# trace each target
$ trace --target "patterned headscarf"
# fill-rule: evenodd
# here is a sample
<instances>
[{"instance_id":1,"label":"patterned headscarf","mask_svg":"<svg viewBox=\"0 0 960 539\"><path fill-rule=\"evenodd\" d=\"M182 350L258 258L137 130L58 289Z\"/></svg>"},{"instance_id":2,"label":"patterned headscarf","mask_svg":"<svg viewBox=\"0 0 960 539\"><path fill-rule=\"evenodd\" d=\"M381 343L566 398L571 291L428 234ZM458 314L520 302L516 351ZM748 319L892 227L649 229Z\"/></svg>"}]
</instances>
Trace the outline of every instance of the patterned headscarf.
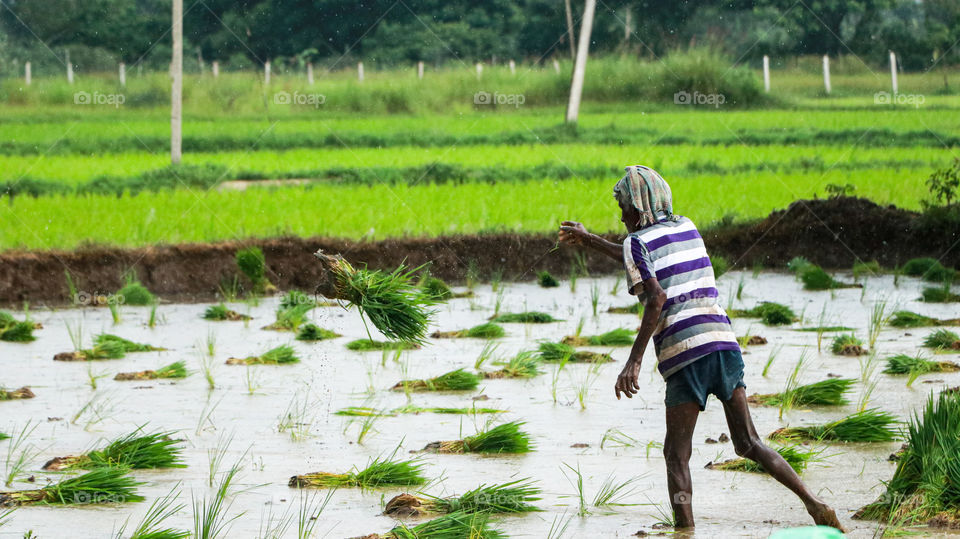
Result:
<instances>
[{"instance_id":1,"label":"patterned headscarf","mask_svg":"<svg viewBox=\"0 0 960 539\"><path fill-rule=\"evenodd\" d=\"M663 220L675 220L679 218L673 215L672 202L672 192L666 181L654 170L648 167L638 165L625 167L627 174L614 186L614 197L626 206L634 206L639 212L641 217L639 227L642 228Z\"/></svg>"}]
</instances>

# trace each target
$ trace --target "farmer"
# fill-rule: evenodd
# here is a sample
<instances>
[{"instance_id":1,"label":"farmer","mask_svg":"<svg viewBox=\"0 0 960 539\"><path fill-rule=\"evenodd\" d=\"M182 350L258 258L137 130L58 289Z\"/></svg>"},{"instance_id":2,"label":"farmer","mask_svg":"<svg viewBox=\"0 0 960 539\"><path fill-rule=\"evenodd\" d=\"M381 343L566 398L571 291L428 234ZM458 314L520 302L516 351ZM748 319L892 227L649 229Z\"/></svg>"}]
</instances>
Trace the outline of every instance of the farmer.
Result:
<instances>
[{"instance_id":1,"label":"farmer","mask_svg":"<svg viewBox=\"0 0 960 539\"><path fill-rule=\"evenodd\" d=\"M656 171L644 166L630 166L613 190L621 212L621 220L629 233L622 245L608 241L587 231L581 223L565 220L559 230L559 241L572 245L586 246L624 263L628 279L628 291L645 304L638 336L614 388L617 399L623 394L630 398L639 391L638 377L645 348L652 337L658 360L658 370L666 381L666 434L663 449L667 470L668 490L677 528L693 528L692 488L688 462L691 455L692 438L697 419L711 393L721 400L736 453L758 463L774 478L799 496L815 523L842 529L834 511L810 491L780 454L764 445L755 430L746 400L741 352L727 315L719 304L712 267L699 232L691 219L673 214L671 188Z\"/></svg>"}]
</instances>

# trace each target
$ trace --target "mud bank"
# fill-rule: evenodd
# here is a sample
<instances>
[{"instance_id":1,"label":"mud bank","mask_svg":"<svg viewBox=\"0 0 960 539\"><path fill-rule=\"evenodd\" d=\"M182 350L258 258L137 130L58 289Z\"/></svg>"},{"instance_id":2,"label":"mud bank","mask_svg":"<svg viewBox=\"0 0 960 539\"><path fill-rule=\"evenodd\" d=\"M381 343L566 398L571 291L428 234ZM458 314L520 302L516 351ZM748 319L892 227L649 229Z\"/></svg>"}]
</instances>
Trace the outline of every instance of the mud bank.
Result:
<instances>
[{"instance_id":1,"label":"mud bank","mask_svg":"<svg viewBox=\"0 0 960 539\"><path fill-rule=\"evenodd\" d=\"M393 268L402 263L412 266L430 263L430 273L448 281L463 282L471 272L482 280L498 274L509 280L533 279L538 271L547 270L560 277L568 275L577 251L566 247L557 248L554 234L526 235L504 234L430 238L406 238L369 242L320 238L287 237L207 244L160 245L143 248L91 247L69 252L57 251L7 252L0 254L0 304L17 305L23 302L51 305L72 303L65 274L68 270L82 300L97 294L109 294L121 288L124 274L132 269L146 287L168 302L215 301L219 289L239 276L233 255L240 248L257 244L266 255L269 279L281 289L313 290L321 271L312 253L319 249L341 253L353 263L365 263L374 268ZM915 213L853 197L828 200L799 201L761 220L743 224L719 225L705 229L702 234L712 255L722 254L739 267L759 265L782 268L792 257L801 255L827 268L850 268L856 260L876 260L884 267L894 267L913 257L933 256L949 267L960 265L959 227L933 224ZM615 260L587 253L587 269L594 274L614 273L622 268ZM245 278L239 277L240 285L250 287Z\"/></svg>"}]
</instances>

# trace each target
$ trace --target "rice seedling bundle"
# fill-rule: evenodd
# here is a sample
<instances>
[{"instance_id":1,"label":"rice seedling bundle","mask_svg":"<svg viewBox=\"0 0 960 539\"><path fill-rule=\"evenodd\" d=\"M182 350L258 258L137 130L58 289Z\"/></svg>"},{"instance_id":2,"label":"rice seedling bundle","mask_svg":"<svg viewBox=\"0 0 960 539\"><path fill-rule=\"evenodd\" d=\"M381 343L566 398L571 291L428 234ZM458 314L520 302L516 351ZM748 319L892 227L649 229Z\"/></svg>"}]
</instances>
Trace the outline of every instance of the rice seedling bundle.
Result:
<instances>
[{"instance_id":1,"label":"rice seedling bundle","mask_svg":"<svg viewBox=\"0 0 960 539\"><path fill-rule=\"evenodd\" d=\"M369 351L392 350L411 350L421 348L418 344L406 341L393 341L387 342L368 339L357 339L346 344L346 348L353 351Z\"/></svg>"},{"instance_id":2,"label":"rice seedling bundle","mask_svg":"<svg viewBox=\"0 0 960 539\"><path fill-rule=\"evenodd\" d=\"M941 362L929 360L918 356L911 356L904 354L899 354L888 358L886 367L882 373L899 375L908 374L923 374L935 372L955 372L960 370L960 365L948 361Z\"/></svg>"},{"instance_id":3,"label":"rice seedling bundle","mask_svg":"<svg viewBox=\"0 0 960 539\"><path fill-rule=\"evenodd\" d=\"M948 319L944 320L930 317L909 311L898 311L893 314L889 320L890 325L896 327L908 328L928 326L960 326L960 319Z\"/></svg>"},{"instance_id":4,"label":"rice seedling bundle","mask_svg":"<svg viewBox=\"0 0 960 539\"><path fill-rule=\"evenodd\" d=\"M392 417L402 414L416 414L425 413L448 414L493 414L506 413L507 410L494 409L490 408L479 408L475 407L465 408L431 407L420 407L412 405L408 405L388 410L379 410L374 408L364 407L349 407L336 411L335 415L351 417Z\"/></svg>"},{"instance_id":5,"label":"rice seedling bundle","mask_svg":"<svg viewBox=\"0 0 960 539\"><path fill-rule=\"evenodd\" d=\"M188 372L184 361L178 361L155 370L149 370L133 372L122 372L115 375L114 380L123 381L165 379L176 379L188 377Z\"/></svg>"},{"instance_id":6,"label":"rice seedling bundle","mask_svg":"<svg viewBox=\"0 0 960 539\"><path fill-rule=\"evenodd\" d=\"M135 502L144 501L143 497L137 494L137 487L142 484L128 475L129 469L121 467L103 467L95 469L77 477L67 479L41 489L6 492L0 492L0 506L12 506L32 504L90 504Z\"/></svg>"},{"instance_id":7,"label":"rice seedling bundle","mask_svg":"<svg viewBox=\"0 0 960 539\"><path fill-rule=\"evenodd\" d=\"M262 251L259 247L250 247L237 251L235 257L236 263L241 272L250 280L253 286L253 293L258 295L274 293L276 290L275 286L266 278L266 270L265 257Z\"/></svg>"},{"instance_id":8,"label":"rice seedling bundle","mask_svg":"<svg viewBox=\"0 0 960 539\"><path fill-rule=\"evenodd\" d=\"M103 345L109 343L116 343L122 347L125 353L129 353L153 351L162 351L167 350L164 348L156 347L146 344L137 343L111 334L101 334L94 338L95 345Z\"/></svg>"},{"instance_id":9,"label":"rice seedling bundle","mask_svg":"<svg viewBox=\"0 0 960 539\"><path fill-rule=\"evenodd\" d=\"M799 274L800 271L806 267L812 265L810 261L804 257L798 256L790 260L787 264L788 270L795 274Z\"/></svg>"},{"instance_id":10,"label":"rice seedling bundle","mask_svg":"<svg viewBox=\"0 0 960 539\"><path fill-rule=\"evenodd\" d=\"M795 406L812 405L843 405L849 402L844 396L855 382L855 379L829 378L829 379L805 385L799 386L788 393L762 394L751 395L748 399L750 403L768 406L779 406L786 399L790 398Z\"/></svg>"},{"instance_id":11,"label":"rice seedling bundle","mask_svg":"<svg viewBox=\"0 0 960 539\"><path fill-rule=\"evenodd\" d=\"M121 343L109 340L95 345L89 349L70 352L59 353L54 356L54 361L87 361L111 359L120 359L126 356L126 347Z\"/></svg>"},{"instance_id":12,"label":"rice seedling bundle","mask_svg":"<svg viewBox=\"0 0 960 539\"><path fill-rule=\"evenodd\" d=\"M349 487L372 488L395 486L413 486L425 484L427 480L423 474L424 463L418 458L407 460L393 460L395 452L386 458L376 458L363 470L355 470L345 473L331 473L321 472L292 476L289 481L289 486L301 488L330 488Z\"/></svg>"},{"instance_id":13,"label":"rice seedling bundle","mask_svg":"<svg viewBox=\"0 0 960 539\"><path fill-rule=\"evenodd\" d=\"M949 268L944 267L938 260L928 257L926 258L918 258L909 260L902 268L904 274L909 276L918 277L928 281L941 283L954 281L958 272Z\"/></svg>"},{"instance_id":14,"label":"rice seedling bundle","mask_svg":"<svg viewBox=\"0 0 960 539\"><path fill-rule=\"evenodd\" d=\"M809 462L814 459L820 452L805 448L801 445L795 444L796 445L782 446L774 448L797 473L802 473L806 468ZM734 471L739 471L757 473L767 473L759 463L743 457L716 463L709 463L706 468L715 470Z\"/></svg>"},{"instance_id":15,"label":"rice seedling bundle","mask_svg":"<svg viewBox=\"0 0 960 539\"><path fill-rule=\"evenodd\" d=\"M609 313L618 314L632 314L641 315L644 308L642 304L637 302L630 305L621 307L610 307L608 310Z\"/></svg>"},{"instance_id":16,"label":"rice seedling bundle","mask_svg":"<svg viewBox=\"0 0 960 539\"><path fill-rule=\"evenodd\" d=\"M460 511L466 513L519 513L541 511L532 503L540 500L541 491L528 478L492 486L482 485L460 496L443 498L431 496L420 497L407 494L401 494L391 499L385 506L384 515L396 517L410 517L452 513Z\"/></svg>"},{"instance_id":17,"label":"rice seedling bundle","mask_svg":"<svg viewBox=\"0 0 960 539\"><path fill-rule=\"evenodd\" d=\"M480 377L461 368L430 379L418 380L405 380L397 383L392 389L395 391L415 391L419 392L432 391L462 391L475 389L479 385Z\"/></svg>"},{"instance_id":18,"label":"rice seedling bundle","mask_svg":"<svg viewBox=\"0 0 960 539\"><path fill-rule=\"evenodd\" d=\"M561 321L552 317L550 314L536 311L513 313L504 313L491 318L490 321L497 323L549 323Z\"/></svg>"},{"instance_id":19,"label":"rice seedling bundle","mask_svg":"<svg viewBox=\"0 0 960 539\"><path fill-rule=\"evenodd\" d=\"M34 398L35 395L30 388L25 386L18 389L12 389L8 390L0 387L0 401L26 399Z\"/></svg>"},{"instance_id":20,"label":"rice seedling bundle","mask_svg":"<svg viewBox=\"0 0 960 539\"><path fill-rule=\"evenodd\" d=\"M559 287L559 281L548 272L544 270L537 274L538 285L544 288L548 288Z\"/></svg>"},{"instance_id":21,"label":"rice seedling bundle","mask_svg":"<svg viewBox=\"0 0 960 539\"><path fill-rule=\"evenodd\" d=\"M309 305L312 307L316 307L316 301L304 292L297 290L291 290L280 299L279 308L282 309L289 309L301 305Z\"/></svg>"},{"instance_id":22,"label":"rice seedling bundle","mask_svg":"<svg viewBox=\"0 0 960 539\"><path fill-rule=\"evenodd\" d=\"M325 275L317 290L327 297L343 300L357 307L361 314L369 318L375 327L389 339L421 344L426 334L426 328L433 314L428 307L437 303L437 299L412 285L412 276L417 269L405 272L402 265L390 273L372 270L355 268L340 256L330 256L318 251L314 254L320 259Z\"/></svg>"},{"instance_id":23,"label":"rice seedling bundle","mask_svg":"<svg viewBox=\"0 0 960 539\"><path fill-rule=\"evenodd\" d=\"M53 458L44 465L43 470L94 469L104 467L117 467L129 469L185 468L181 454L182 448L177 445L182 441L171 438L172 432L158 432L144 435L140 429L118 438L102 449L96 450L80 455Z\"/></svg>"},{"instance_id":24,"label":"rice seedling bundle","mask_svg":"<svg viewBox=\"0 0 960 539\"><path fill-rule=\"evenodd\" d=\"M737 337L737 342L741 347L767 344L768 341L764 337L756 335L746 335Z\"/></svg>"},{"instance_id":25,"label":"rice seedling bundle","mask_svg":"<svg viewBox=\"0 0 960 539\"><path fill-rule=\"evenodd\" d=\"M854 518L870 520L879 520L900 525L908 525L926 523L936 526L956 527L960 522L960 465L957 458L960 453L960 392L943 392L936 396L932 395L928 398L922 417L915 413L907 427L905 445L892 478L886 485L886 492L875 501L858 510Z\"/></svg>"},{"instance_id":26,"label":"rice seedling bundle","mask_svg":"<svg viewBox=\"0 0 960 539\"><path fill-rule=\"evenodd\" d=\"M868 442L887 442L896 440L898 436L897 427L898 421L892 414L875 409L868 409L829 423L803 427L792 427L780 428L770 434L769 438L776 440L809 440L863 443Z\"/></svg>"},{"instance_id":27,"label":"rice seedling bundle","mask_svg":"<svg viewBox=\"0 0 960 539\"><path fill-rule=\"evenodd\" d=\"M505 539L506 535L489 525L489 514L484 512L477 512L469 513L457 512L441 516L433 520L410 527L403 525L398 526L383 535L377 534L368 535L363 539Z\"/></svg>"},{"instance_id":28,"label":"rice seedling bundle","mask_svg":"<svg viewBox=\"0 0 960 539\"><path fill-rule=\"evenodd\" d=\"M852 270L855 280L860 278L865 275L871 275L878 274L882 271L879 264L876 260L868 262L856 262L853 266Z\"/></svg>"},{"instance_id":29,"label":"rice seedling bundle","mask_svg":"<svg viewBox=\"0 0 960 539\"><path fill-rule=\"evenodd\" d=\"M11 436L5 433L1 432L0 433L0 440L2 440L9 439Z\"/></svg>"},{"instance_id":30,"label":"rice seedling bundle","mask_svg":"<svg viewBox=\"0 0 960 539\"><path fill-rule=\"evenodd\" d=\"M276 310L276 320L271 324L262 328L266 330L287 331L297 331L304 322L308 313L317 306L313 303L300 303L285 307L282 306Z\"/></svg>"},{"instance_id":31,"label":"rice seedling bundle","mask_svg":"<svg viewBox=\"0 0 960 539\"><path fill-rule=\"evenodd\" d=\"M833 354L848 356L860 356L867 352L863 347L863 342L852 334L840 335L834 338L831 345L831 350Z\"/></svg>"},{"instance_id":32,"label":"rice seedling bundle","mask_svg":"<svg viewBox=\"0 0 960 539\"><path fill-rule=\"evenodd\" d=\"M445 301L450 299L455 296L449 286L441 279L434 277L426 277L420 287L423 293L433 298L438 301Z\"/></svg>"},{"instance_id":33,"label":"rice seedling bundle","mask_svg":"<svg viewBox=\"0 0 960 539\"><path fill-rule=\"evenodd\" d=\"M296 336L296 340L307 341L321 341L343 336L335 332L320 327L312 323L308 323L300 327Z\"/></svg>"},{"instance_id":34,"label":"rice seedling bundle","mask_svg":"<svg viewBox=\"0 0 960 539\"><path fill-rule=\"evenodd\" d=\"M751 309L745 310L732 310L731 314L738 317L756 318L760 318L764 324L771 326L785 325L790 324L797 320L797 317L791 309L785 305L772 302L764 302Z\"/></svg>"},{"instance_id":35,"label":"rice seedling bundle","mask_svg":"<svg viewBox=\"0 0 960 539\"><path fill-rule=\"evenodd\" d=\"M805 290L828 290L842 288L858 287L860 285L844 283L836 280L820 267L812 264L809 264L801 269L798 275L802 283Z\"/></svg>"},{"instance_id":36,"label":"rice seedling bundle","mask_svg":"<svg viewBox=\"0 0 960 539\"><path fill-rule=\"evenodd\" d=\"M566 336L561 340L561 344L565 344L571 346L632 346L638 332L627 329L619 328L597 335L584 337L578 336Z\"/></svg>"},{"instance_id":37,"label":"rice seedling bundle","mask_svg":"<svg viewBox=\"0 0 960 539\"><path fill-rule=\"evenodd\" d=\"M483 378L531 378L543 374L539 368L541 361L536 352L526 352L521 352L512 358L507 362L495 362L494 364L502 367L502 369L491 372L482 372Z\"/></svg>"},{"instance_id":38,"label":"rice seedling bundle","mask_svg":"<svg viewBox=\"0 0 960 539\"><path fill-rule=\"evenodd\" d=\"M424 451L443 453L526 453L533 450L533 445L528 434L520 429L524 422L508 422L486 430L481 431L474 435L460 440L432 442L425 447Z\"/></svg>"},{"instance_id":39,"label":"rice seedling bundle","mask_svg":"<svg viewBox=\"0 0 960 539\"><path fill-rule=\"evenodd\" d=\"M128 275L124 286L120 290L116 292L116 296L122 299L122 304L137 306L145 306L157 303L157 298L145 287L131 275Z\"/></svg>"},{"instance_id":40,"label":"rice seedling bundle","mask_svg":"<svg viewBox=\"0 0 960 539\"><path fill-rule=\"evenodd\" d=\"M277 365L298 363L300 361L292 347L288 345L281 345L270 350L259 356L252 356L245 358L229 358L226 362L227 365Z\"/></svg>"},{"instance_id":41,"label":"rice seedling bundle","mask_svg":"<svg viewBox=\"0 0 960 539\"><path fill-rule=\"evenodd\" d=\"M558 362L565 361L572 362L593 363L610 362L614 360L609 354L585 351L577 351L571 346L567 344L551 342L541 342L538 347L539 356L542 361L549 362Z\"/></svg>"},{"instance_id":42,"label":"rice seedling bundle","mask_svg":"<svg viewBox=\"0 0 960 539\"><path fill-rule=\"evenodd\" d=\"M922 291L920 300L924 302L937 303L941 303L956 302L960 301L960 295L952 293L949 286L945 285L940 287L925 287Z\"/></svg>"},{"instance_id":43,"label":"rice seedling bundle","mask_svg":"<svg viewBox=\"0 0 960 539\"><path fill-rule=\"evenodd\" d=\"M203 315L203 319L214 321L243 321L253 319L250 316L241 314L235 311L228 309L224 304L210 306L206 309Z\"/></svg>"},{"instance_id":44,"label":"rice seedling bundle","mask_svg":"<svg viewBox=\"0 0 960 539\"><path fill-rule=\"evenodd\" d=\"M923 346L940 350L960 350L960 336L953 332L945 329L941 329L932 333L925 338Z\"/></svg>"},{"instance_id":45,"label":"rice seedling bundle","mask_svg":"<svg viewBox=\"0 0 960 539\"><path fill-rule=\"evenodd\" d=\"M472 338L491 339L504 337L506 333L503 327L491 322L488 322L463 330L444 332L435 332L431 334L431 338Z\"/></svg>"},{"instance_id":46,"label":"rice seedling bundle","mask_svg":"<svg viewBox=\"0 0 960 539\"><path fill-rule=\"evenodd\" d=\"M40 329L40 325L29 320L21 321L16 320L9 312L4 311L0 311L0 341L13 342L30 342L34 340L33 331L36 329Z\"/></svg>"}]
</instances>

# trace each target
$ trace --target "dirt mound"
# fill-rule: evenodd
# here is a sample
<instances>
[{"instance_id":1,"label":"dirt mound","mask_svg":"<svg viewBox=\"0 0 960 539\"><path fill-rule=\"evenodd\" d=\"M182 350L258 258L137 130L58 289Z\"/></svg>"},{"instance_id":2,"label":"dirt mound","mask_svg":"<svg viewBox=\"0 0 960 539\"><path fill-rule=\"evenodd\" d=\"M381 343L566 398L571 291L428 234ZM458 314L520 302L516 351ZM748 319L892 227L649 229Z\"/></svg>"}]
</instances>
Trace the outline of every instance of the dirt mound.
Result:
<instances>
[{"instance_id":1,"label":"dirt mound","mask_svg":"<svg viewBox=\"0 0 960 539\"><path fill-rule=\"evenodd\" d=\"M531 280L543 269L560 276L568 275L577 251L566 247L556 248L556 235L487 234L433 238L405 238L366 242L319 238L288 237L208 244L161 245L144 248L89 247L69 252L59 251L7 252L0 254L0 304L89 304L100 295L108 295L123 287L123 275L132 269L146 287L166 301L215 301L219 290L238 278L242 287L251 287L237 269L233 256L237 250L254 244L262 248L267 261L269 279L282 290L297 289L313 291L323 270L313 254L319 247L329 253L341 253L352 263L366 263L372 268L392 269L402 263L415 267L429 262L432 275L453 282L463 282L472 271L477 278L488 279L497 273L510 280ZM956 266L960 263L960 247L951 248L960 238L960 230L931 227L918 214L856 197L826 200L798 201L760 221L705 229L703 235L711 254L722 254L741 268L757 264L782 268L792 257L801 255L827 268L849 268L858 260L875 260L890 268L918 256L942 257L943 265ZM587 253L587 268L594 275L622 271L622 265L604 256ZM71 299L65 275L68 271L79 293Z\"/></svg>"}]
</instances>

